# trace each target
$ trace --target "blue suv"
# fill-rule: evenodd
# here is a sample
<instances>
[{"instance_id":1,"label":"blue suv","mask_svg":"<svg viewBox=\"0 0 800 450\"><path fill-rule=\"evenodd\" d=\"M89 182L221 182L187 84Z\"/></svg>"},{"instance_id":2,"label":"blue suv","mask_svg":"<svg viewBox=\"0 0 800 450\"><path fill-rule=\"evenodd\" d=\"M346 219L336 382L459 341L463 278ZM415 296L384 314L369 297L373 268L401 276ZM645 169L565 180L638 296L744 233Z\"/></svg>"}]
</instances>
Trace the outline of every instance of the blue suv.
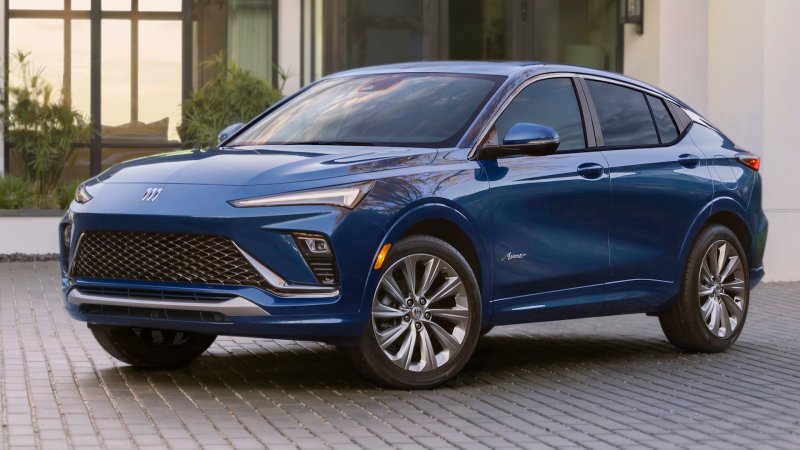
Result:
<instances>
[{"instance_id":1,"label":"blue suv","mask_svg":"<svg viewBox=\"0 0 800 450\"><path fill-rule=\"evenodd\" d=\"M400 388L430 388L455 376L469 359L481 335L497 325L635 313L657 316L669 342L686 351L719 352L731 346L740 334L747 316L750 289L762 278L767 222L761 206L760 158L736 147L725 135L678 99L649 85L619 75L585 68L535 63L425 62L360 69L331 75L293 94L247 124L224 129L218 148L181 151L122 163L83 184L60 226L64 304L73 318L87 322L98 342L115 358L138 367L165 368L183 366L206 350L218 335L316 340L339 346L363 373L379 383Z\"/></svg>"}]
</instances>

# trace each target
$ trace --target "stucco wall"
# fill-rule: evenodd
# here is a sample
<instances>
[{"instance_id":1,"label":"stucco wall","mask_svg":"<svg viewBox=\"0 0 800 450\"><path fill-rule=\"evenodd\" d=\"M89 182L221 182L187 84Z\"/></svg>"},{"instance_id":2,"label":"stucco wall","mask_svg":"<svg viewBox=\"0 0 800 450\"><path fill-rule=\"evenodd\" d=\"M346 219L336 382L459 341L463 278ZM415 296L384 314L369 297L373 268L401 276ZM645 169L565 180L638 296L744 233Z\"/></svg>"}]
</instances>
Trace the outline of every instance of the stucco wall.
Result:
<instances>
[{"instance_id":1,"label":"stucco wall","mask_svg":"<svg viewBox=\"0 0 800 450\"><path fill-rule=\"evenodd\" d=\"M800 186L793 179L793 174L800 170L800 152L796 151L792 134L800 121L800 91L790 88L792 79L800 70L800 31L796 19L800 14L800 2L793 0L645 0L645 34L638 37L630 26L625 35L625 73L656 85L679 97L697 109L741 146L763 156L761 172L764 178L764 206L770 221L770 233L765 260L767 280L800 280L800 264L794 263L794 256L800 252Z\"/></svg>"}]
</instances>

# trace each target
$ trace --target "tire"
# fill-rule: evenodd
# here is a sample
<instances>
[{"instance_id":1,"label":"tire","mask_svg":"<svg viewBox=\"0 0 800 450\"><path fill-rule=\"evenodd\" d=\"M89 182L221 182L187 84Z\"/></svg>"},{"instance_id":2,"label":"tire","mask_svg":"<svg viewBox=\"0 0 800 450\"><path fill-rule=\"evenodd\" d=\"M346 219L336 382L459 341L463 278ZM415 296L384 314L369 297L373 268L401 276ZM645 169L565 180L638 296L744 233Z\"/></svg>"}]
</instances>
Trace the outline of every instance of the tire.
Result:
<instances>
[{"instance_id":1,"label":"tire","mask_svg":"<svg viewBox=\"0 0 800 450\"><path fill-rule=\"evenodd\" d=\"M90 325L91 330L95 338L102 348L115 358L123 362L139 368L166 369L178 368L186 365L209 348L216 338L216 335L206 335L175 331L122 327Z\"/></svg>"},{"instance_id":2,"label":"tire","mask_svg":"<svg viewBox=\"0 0 800 450\"><path fill-rule=\"evenodd\" d=\"M481 331L481 303L480 292L475 275L464 257L450 244L431 236L414 236L403 239L393 246L379 274L380 280L370 302L370 317L365 329L354 348L344 349L356 368L369 379L388 387L407 389L428 389L448 381L461 371L473 353ZM406 273L414 273L414 285L408 284Z\"/></svg>"},{"instance_id":3,"label":"tire","mask_svg":"<svg viewBox=\"0 0 800 450\"><path fill-rule=\"evenodd\" d=\"M728 348L738 339L746 320L749 302L749 267L743 247L734 233L726 227L712 223L699 233L690 251L682 278L679 296L669 309L659 315L661 327L670 343L682 350L692 352L720 352Z\"/></svg>"}]
</instances>

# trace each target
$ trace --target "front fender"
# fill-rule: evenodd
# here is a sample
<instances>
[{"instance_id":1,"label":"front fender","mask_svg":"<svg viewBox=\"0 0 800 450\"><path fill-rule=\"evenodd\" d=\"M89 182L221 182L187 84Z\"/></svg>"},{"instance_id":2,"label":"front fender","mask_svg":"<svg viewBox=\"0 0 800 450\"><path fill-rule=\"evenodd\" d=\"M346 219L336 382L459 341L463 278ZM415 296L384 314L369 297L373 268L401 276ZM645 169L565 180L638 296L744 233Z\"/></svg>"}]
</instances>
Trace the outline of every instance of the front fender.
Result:
<instances>
[{"instance_id":1,"label":"front fender","mask_svg":"<svg viewBox=\"0 0 800 450\"><path fill-rule=\"evenodd\" d=\"M372 261L374 262L381 248L387 243L394 244L410 229L415 225L428 220L444 220L461 229L469 239L477 255L481 282L480 290L481 294L483 323L489 323L491 319L491 282L493 275L485 241L474 221L453 202L443 199L437 199L427 201L409 206L390 223L384 237L375 250ZM374 270L370 266L370 271L366 278L360 311L368 311L372 297L371 293L375 291L381 272Z\"/></svg>"}]
</instances>

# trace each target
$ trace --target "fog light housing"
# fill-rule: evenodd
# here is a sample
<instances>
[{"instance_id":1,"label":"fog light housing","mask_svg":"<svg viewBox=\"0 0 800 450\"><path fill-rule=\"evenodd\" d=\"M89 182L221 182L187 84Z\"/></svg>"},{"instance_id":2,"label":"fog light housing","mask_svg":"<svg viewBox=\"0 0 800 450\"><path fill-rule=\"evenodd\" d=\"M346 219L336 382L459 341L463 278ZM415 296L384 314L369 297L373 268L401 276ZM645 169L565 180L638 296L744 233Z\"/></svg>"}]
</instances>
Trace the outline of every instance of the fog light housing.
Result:
<instances>
[{"instance_id":1,"label":"fog light housing","mask_svg":"<svg viewBox=\"0 0 800 450\"><path fill-rule=\"evenodd\" d=\"M72 224L68 224L64 226L63 231L63 244L64 248L68 250L69 249L71 245L72 231Z\"/></svg>"},{"instance_id":2,"label":"fog light housing","mask_svg":"<svg viewBox=\"0 0 800 450\"><path fill-rule=\"evenodd\" d=\"M305 261L317 279L319 283L328 286L336 286L339 282L339 275L332 247L328 239L325 235L316 233L304 233L292 233L295 241Z\"/></svg>"},{"instance_id":3,"label":"fog light housing","mask_svg":"<svg viewBox=\"0 0 800 450\"><path fill-rule=\"evenodd\" d=\"M309 235L298 235L297 238L308 254L321 256L322 255L331 255L330 247L326 239L322 237Z\"/></svg>"}]
</instances>

